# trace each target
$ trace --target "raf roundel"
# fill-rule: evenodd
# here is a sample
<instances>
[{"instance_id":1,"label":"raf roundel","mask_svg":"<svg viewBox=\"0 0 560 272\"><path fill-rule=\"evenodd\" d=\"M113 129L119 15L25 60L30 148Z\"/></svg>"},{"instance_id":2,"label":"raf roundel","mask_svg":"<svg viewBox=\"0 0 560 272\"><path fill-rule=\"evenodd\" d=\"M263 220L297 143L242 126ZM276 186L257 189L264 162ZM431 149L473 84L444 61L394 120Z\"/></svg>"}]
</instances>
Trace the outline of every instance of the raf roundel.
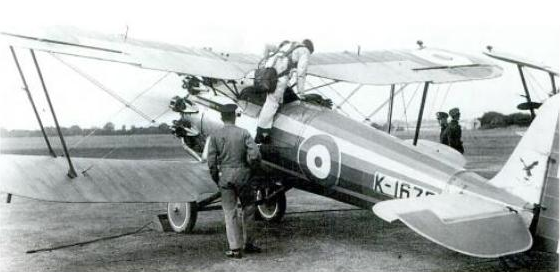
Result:
<instances>
[{"instance_id":1,"label":"raf roundel","mask_svg":"<svg viewBox=\"0 0 560 272\"><path fill-rule=\"evenodd\" d=\"M336 143L333 138L327 135L316 135L304 140L300 146L298 152L298 162L301 169L309 179L316 181L325 186L330 187L336 185L340 176L341 158L340 151Z\"/></svg>"}]
</instances>

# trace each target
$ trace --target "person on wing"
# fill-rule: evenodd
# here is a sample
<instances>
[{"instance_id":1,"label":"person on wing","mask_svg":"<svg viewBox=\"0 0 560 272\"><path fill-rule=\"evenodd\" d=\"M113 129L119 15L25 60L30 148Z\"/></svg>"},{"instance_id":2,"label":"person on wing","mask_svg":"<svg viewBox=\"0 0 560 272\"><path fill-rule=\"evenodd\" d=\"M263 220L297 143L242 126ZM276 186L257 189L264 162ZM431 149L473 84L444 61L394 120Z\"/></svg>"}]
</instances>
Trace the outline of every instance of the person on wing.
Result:
<instances>
[{"instance_id":1,"label":"person on wing","mask_svg":"<svg viewBox=\"0 0 560 272\"><path fill-rule=\"evenodd\" d=\"M445 112L437 112L436 115L436 117L440 126L441 130L440 131L440 143L445 145L449 145L448 137L447 133L448 135L447 127L448 129L448 123L447 118L448 120L448 114Z\"/></svg>"},{"instance_id":2,"label":"person on wing","mask_svg":"<svg viewBox=\"0 0 560 272\"><path fill-rule=\"evenodd\" d=\"M447 131L449 146L455 149L463 155L464 151L463 144L461 140L462 134L461 127L459 124L460 112L458 108L454 108L449 111L449 115L450 115L452 119L448 126Z\"/></svg>"},{"instance_id":3,"label":"person on wing","mask_svg":"<svg viewBox=\"0 0 560 272\"><path fill-rule=\"evenodd\" d=\"M271 67L275 69L278 74L276 86L275 90L267 94L266 100L261 110L257 123L257 133L255 139L256 143L268 143L270 140L270 135L274 116L283 100L284 93L291 79L295 76L296 80L297 92L300 93L304 90L307 70L310 55L314 52L314 48L313 44L310 40L306 39L301 43L284 41L275 50L268 45L265 49L265 67Z\"/></svg>"},{"instance_id":4,"label":"person on wing","mask_svg":"<svg viewBox=\"0 0 560 272\"><path fill-rule=\"evenodd\" d=\"M226 232L230 250L226 251L226 257L241 258L243 249L245 253L257 253L261 251L253 242L252 233L255 209L255 197L254 192L249 183L252 166L258 165L261 157L258 147L247 130L235 126L236 112L236 104L228 104L218 108L225 126L211 134L207 155L208 165L212 179L216 182L221 193L221 201L225 218ZM238 198L242 207L241 218L238 214L237 204Z\"/></svg>"}]
</instances>

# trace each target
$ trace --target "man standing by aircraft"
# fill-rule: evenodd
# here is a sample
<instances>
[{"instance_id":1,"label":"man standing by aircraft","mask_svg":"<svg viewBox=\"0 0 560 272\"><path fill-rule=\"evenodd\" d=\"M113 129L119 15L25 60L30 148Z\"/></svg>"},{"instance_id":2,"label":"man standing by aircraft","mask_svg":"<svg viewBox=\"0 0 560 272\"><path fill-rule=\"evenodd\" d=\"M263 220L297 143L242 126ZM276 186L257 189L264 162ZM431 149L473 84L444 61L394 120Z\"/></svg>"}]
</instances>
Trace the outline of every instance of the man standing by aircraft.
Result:
<instances>
[{"instance_id":1,"label":"man standing by aircraft","mask_svg":"<svg viewBox=\"0 0 560 272\"><path fill-rule=\"evenodd\" d=\"M449 115L450 115L452 119L448 126L447 132L448 136L449 146L455 149L463 155L464 151L463 145L461 140L462 134L461 127L459 124L460 112L458 108L454 108L449 111Z\"/></svg>"},{"instance_id":2,"label":"man standing by aircraft","mask_svg":"<svg viewBox=\"0 0 560 272\"><path fill-rule=\"evenodd\" d=\"M448 133L447 129L448 127L448 123L447 118L448 120L448 114L445 112L438 112L437 111L436 116L437 119L441 129L440 134L440 143L445 145L449 145L448 137Z\"/></svg>"},{"instance_id":3,"label":"man standing by aircraft","mask_svg":"<svg viewBox=\"0 0 560 272\"><path fill-rule=\"evenodd\" d=\"M283 100L284 93L289 84L291 78L295 73L297 82L297 92L300 93L305 89L305 81L309 59L314 50L313 43L308 39L304 39L302 43L283 41L275 51L267 47L265 51L264 62L265 67L271 67L275 69L277 73L277 81L275 90L268 94L259 116L257 124L257 133L255 139L256 143L268 143L274 116Z\"/></svg>"},{"instance_id":4,"label":"man standing by aircraft","mask_svg":"<svg viewBox=\"0 0 560 272\"><path fill-rule=\"evenodd\" d=\"M226 251L226 256L232 258L242 258L242 249L247 253L259 253L261 249L253 244L252 235L252 224L254 224L255 202L254 192L249 184L251 173L250 166L259 163L261 155L257 146L247 130L235 126L236 112L236 104L227 104L217 108L220 112L224 127L211 134L208 150L208 165L212 178L217 184L221 193L221 202L225 217L226 231L230 250ZM242 210L240 219L237 210L237 202L239 198Z\"/></svg>"}]
</instances>

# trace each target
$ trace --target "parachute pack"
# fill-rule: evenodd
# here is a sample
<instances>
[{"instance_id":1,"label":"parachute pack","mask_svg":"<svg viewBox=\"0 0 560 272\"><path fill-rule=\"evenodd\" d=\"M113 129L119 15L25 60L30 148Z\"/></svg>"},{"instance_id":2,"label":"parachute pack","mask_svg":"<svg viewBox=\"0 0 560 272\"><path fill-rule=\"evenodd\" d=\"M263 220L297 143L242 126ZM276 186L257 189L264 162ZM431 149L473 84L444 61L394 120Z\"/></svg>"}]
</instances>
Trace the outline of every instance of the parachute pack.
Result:
<instances>
[{"instance_id":1,"label":"parachute pack","mask_svg":"<svg viewBox=\"0 0 560 272\"><path fill-rule=\"evenodd\" d=\"M283 41L279 46L277 50L270 55L263 58L259 63L258 67L255 72L254 86L257 90L261 92L272 93L276 90L278 79L279 78L288 74L293 68L297 67L297 63L294 63L291 58L291 55L294 50L301 47L304 47L304 45L297 43L292 43L289 49L284 52L280 51L281 48L289 42L287 41ZM281 72L277 71L274 67L278 59L283 57L287 57L288 61L288 66L285 70ZM272 67L265 67L266 62L271 58L275 58L271 66Z\"/></svg>"}]
</instances>

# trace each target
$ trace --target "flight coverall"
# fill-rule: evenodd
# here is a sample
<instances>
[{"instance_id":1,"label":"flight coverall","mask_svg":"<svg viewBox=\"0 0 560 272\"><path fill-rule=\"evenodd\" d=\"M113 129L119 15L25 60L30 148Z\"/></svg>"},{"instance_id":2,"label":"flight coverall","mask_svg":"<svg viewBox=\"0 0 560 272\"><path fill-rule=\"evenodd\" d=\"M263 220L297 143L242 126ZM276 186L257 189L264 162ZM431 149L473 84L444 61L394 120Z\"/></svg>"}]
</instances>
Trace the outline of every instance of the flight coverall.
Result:
<instances>
[{"instance_id":1,"label":"flight coverall","mask_svg":"<svg viewBox=\"0 0 560 272\"><path fill-rule=\"evenodd\" d=\"M458 120L452 120L449 124L447 130L446 128L447 133L449 146L455 149L463 155L464 151L463 144L461 140L462 134L461 127L459 124Z\"/></svg>"},{"instance_id":2,"label":"flight coverall","mask_svg":"<svg viewBox=\"0 0 560 272\"><path fill-rule=\"evenodd\" d=\"M311 53L308 48L302 46L293 50L291 54L287 56L282 55L286 52L295 44L293 43L287 43L280 48L277 53L269 57L265 64L265 67L274 67L279 74L290 68L288 58L291 58L292 63L297 63L295 71L288 71L287 75L278 78L277 86L274 92L267 94L266 100L262 108L256 126L269 131L272 127L274 116L283 100L284 93L294 72L297 77L297 92L300 93L305 89L305 81L309 59ZM265 50L266 54L268 54L269 50Z\"/></svg>"},{"instance_id":3,"label":"flight coverall","mask_svg":"<svg viewBox=\"0 0 560 272\"><path fill-rule=\"evenodd\" d=\"M251 170L250 165L260 162L260 153L257 146L247 130L226 123L223 128L219 129L210 136L210 143L208 149L208 165L213 179L218 185L221 195L221 202L224 213L227 237L230 249L233 250L242 249L244 245L253 243L253 239L251 234L254 227L255 200L254 191L249 184L249 180L251 176ZM242 210L240 219L237 209L237 200L240 199Z\"/></svg>"}]
</instances>

